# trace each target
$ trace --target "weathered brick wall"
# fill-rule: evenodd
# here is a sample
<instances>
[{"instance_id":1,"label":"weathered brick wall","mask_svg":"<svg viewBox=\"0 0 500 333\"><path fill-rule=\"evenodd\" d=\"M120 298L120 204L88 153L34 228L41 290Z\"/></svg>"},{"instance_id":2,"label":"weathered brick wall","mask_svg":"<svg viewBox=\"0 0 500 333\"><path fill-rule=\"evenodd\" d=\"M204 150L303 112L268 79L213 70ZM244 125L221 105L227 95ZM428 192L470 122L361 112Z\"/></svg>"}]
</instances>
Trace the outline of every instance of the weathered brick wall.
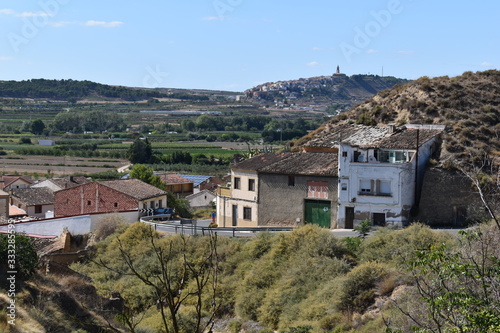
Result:
<instances>
[{"instance_id":1,"label":"weathered brick wall","mask_svg":"<svg viewBox=\"0 0 500 333\"><path fill-rule=\"evenodd\" d=\"M55 192L54 205L55 217L69 216L102 212L112 212L136 209L138 208L138 201L135 199L108 187L95 183L91 183Z\"/></svg>"},{"instance_id":2,"label":"weathered brick wall","mask_svg":"<svg viewBox=\"0 0 500 333\"><path fill-rule=\"evenodd\" d=\"M468 220L476 218L484 214L483 206L478 195L469 180L461 173L457 171L449 171L438 168L429 168L425 172L418 214L414 220L426 223L432 225L438 225L460 227Z\"/></svg>"}]
</instances>

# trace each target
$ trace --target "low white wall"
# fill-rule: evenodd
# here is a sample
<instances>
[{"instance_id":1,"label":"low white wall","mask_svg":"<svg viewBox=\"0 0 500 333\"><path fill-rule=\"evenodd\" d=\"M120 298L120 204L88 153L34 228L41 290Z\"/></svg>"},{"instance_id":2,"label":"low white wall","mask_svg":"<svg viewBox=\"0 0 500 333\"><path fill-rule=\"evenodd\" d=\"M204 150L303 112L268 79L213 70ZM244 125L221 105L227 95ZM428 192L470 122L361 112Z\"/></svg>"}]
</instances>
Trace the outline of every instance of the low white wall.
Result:
<instances>
[{"instance_id":1,"label":"low white wall","mask_svg":"<svg viewBox=\"0 0 500 333\"><path fill-rule=\"evenodd\" d=\"M72 235L85 234L95 230L102 220L114 216L122 219L128 223L133 223L139 220L137 211L130 212L84 215L78 216L44 220L16 223L16 232L46 236L58 236L63 232L64 228L68 228L68 230ZM8 225L0 225L0 231L7 231Z\"/></svg>"}]
</instances>

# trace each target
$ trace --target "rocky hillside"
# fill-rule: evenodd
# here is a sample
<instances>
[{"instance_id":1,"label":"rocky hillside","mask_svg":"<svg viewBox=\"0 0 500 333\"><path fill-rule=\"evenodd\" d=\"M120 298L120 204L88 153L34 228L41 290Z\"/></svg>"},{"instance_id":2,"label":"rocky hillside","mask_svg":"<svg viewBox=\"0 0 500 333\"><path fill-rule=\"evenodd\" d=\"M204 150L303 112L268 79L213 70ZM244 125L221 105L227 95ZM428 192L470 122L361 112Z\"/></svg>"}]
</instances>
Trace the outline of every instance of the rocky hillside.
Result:
<instances>
[{"instance_id":1,"label":"rocky hillside","mask_svg":"<svg viewBox=\"0 0 500 333\"><path fill-rule=\"evenodd\" d=\"M316 110L343 111L359 102L371 97L379 91L390 88L396 85L409 82L408 80L391 77L383 77L376 75L355 75L349 76L341 73L337 73L330 76L322 76L296 80L272 82L265 83L245 91L246 96L253 102L271 107L285 107L289 106L302 107L311 107Z\"/></svg>"},{"instance_id":2,"label":"rocky hillside","mask_svg":"<svg viewBox=\"0 0 500 333\"><path fill-rule=\"evenodd\" d=\"M500 71L491 70L477 73L467 72L460 76L450 78L446 76L433 78L423 77L410 83L380 92L368 100L354 107L349 111L337 117L332 118L329 122L314 132L298 141L297 145L303 144L313 137L320 136L329 131L338 124L345 123L353 123L369 125L379 125L394 123L399 126L409 123L420 124L438 124L447 125L448 129L444 136L441 160L464 161L470 161L486 154L491 158L500 155Z\"/></svg>"}]
</instances>

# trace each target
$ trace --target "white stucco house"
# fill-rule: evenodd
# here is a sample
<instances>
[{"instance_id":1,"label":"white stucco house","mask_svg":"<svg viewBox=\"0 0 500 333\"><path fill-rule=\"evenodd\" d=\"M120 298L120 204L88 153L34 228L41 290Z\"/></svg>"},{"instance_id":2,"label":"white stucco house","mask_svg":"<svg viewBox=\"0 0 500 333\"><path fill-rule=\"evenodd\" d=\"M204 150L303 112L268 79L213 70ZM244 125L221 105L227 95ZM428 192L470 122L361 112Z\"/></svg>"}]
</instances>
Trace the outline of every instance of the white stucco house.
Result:
<instances>
[{"instance_id":1,"label":"white stucco house","mask_svg":"<svg viewBox=\"0 0 500 333\"><path fill-rule=\"evenodd\" d=\"M444 130L444 126L434 125L408 125L397 130L392 125L388 128L366 127L361 127L354 133L338 142L339 166L338 211L337 221L340 228L351 228L366 219L371 220L374 225L381 225L392 224L402 226L410 220L410 215L418 206L420 189L426 164L431 156L439 149L439 134Z\"/></svg>"}]
</instances>

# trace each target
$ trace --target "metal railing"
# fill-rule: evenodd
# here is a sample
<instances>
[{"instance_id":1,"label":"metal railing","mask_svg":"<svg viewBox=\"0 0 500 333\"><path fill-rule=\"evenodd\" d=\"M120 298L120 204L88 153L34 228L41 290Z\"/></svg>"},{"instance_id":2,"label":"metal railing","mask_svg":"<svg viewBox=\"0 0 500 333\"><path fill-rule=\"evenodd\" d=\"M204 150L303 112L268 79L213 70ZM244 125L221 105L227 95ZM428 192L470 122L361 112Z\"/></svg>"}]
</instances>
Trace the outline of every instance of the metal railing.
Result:
<instances>
[{"instance_id":1,"label":"metal railing","mask_svg":"<svg viewBox=\"0 0 500 333\"><path fill-rule=\"evenodd\" d=\"M158 216L150 216L141 218L141 222L150 224L155 230L164 229L162 231L174 233L198 235L196 234L207 235L212 234L216 232L220 235L225 235L235 237L240 236L244 236L245 233L268 232L287 232L295 229L292 227L215 227L215 228L204 226L197 226L197 220L193 219L182 219L175 221L169 221L161 223L155 222L155 218L159 220Z\"/></svg>"}]
</instances>

